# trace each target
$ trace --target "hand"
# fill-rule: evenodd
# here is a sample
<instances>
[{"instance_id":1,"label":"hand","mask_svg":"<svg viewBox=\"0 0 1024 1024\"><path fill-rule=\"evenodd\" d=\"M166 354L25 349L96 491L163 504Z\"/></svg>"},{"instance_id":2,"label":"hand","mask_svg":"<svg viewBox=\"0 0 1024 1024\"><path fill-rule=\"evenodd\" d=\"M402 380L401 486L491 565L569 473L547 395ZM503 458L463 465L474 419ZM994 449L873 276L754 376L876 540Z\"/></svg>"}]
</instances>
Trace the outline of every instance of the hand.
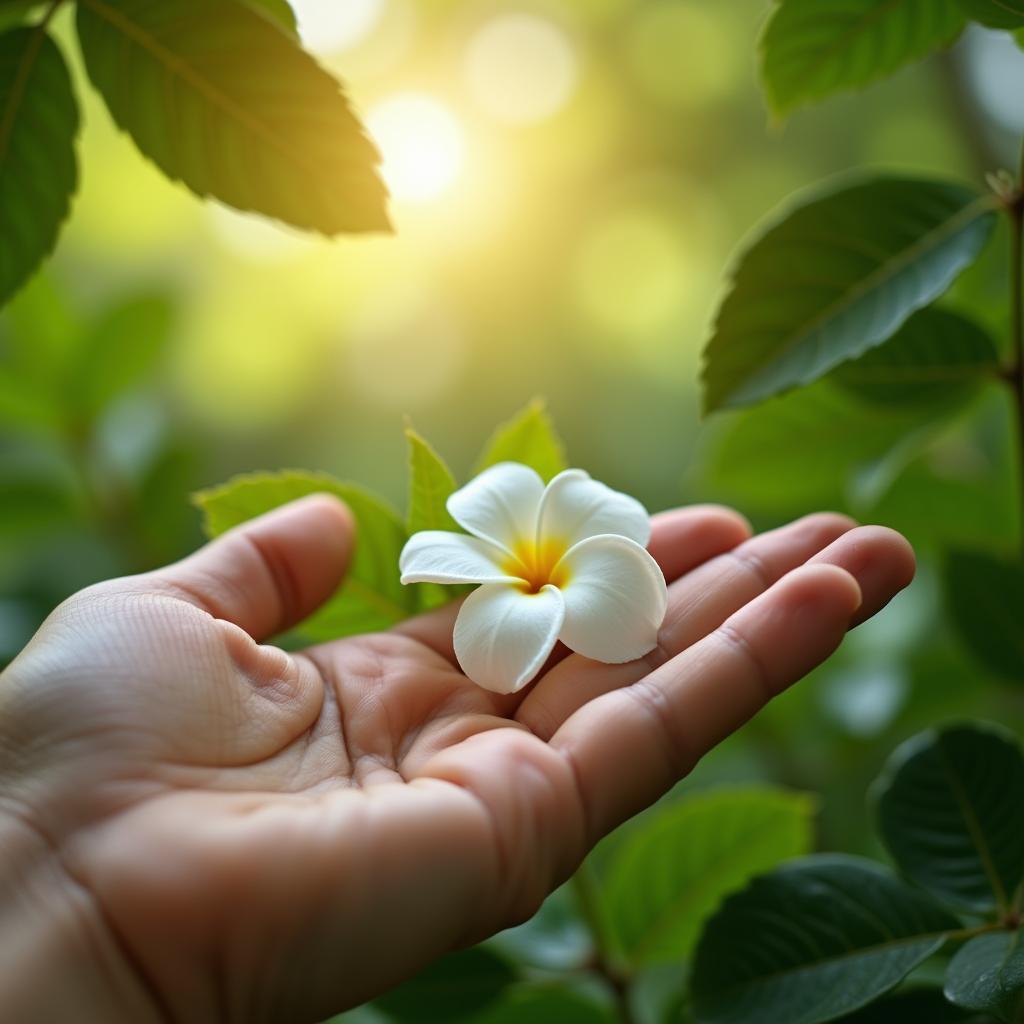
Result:
<instances>
[{"instance_id":1,"label":"hand","mask_svg":"<svg viewBox=\"0 0 1024 1024\"><path fill-rule=\"evenodd\" d=\"M610 667L561 651L536 683L518 695L496 696L466 681L453 661L451 606L406 622L389 632L349 638L290 654L259 642L307 616L337 587L353 543L352 518L338 501L316 495L252 521L165 570L93 586L62 604L0 680L0 876L9 880L23 954L0 969L5 1004L20 1022L63 1019L117 1021L314 1021L378 994L445 952L528 918L606 832L656 799L772 697L829 656L850 626L877 612L913 575L913 552L898 534L831 514L815 515L752 539L742 518L722 508L692 507L656 516L650 549L670 582L670 603L658 650L640 661ZM24 993L36 934L42 951L78 968L31 993Z\"/></svg>"}]
</instances>

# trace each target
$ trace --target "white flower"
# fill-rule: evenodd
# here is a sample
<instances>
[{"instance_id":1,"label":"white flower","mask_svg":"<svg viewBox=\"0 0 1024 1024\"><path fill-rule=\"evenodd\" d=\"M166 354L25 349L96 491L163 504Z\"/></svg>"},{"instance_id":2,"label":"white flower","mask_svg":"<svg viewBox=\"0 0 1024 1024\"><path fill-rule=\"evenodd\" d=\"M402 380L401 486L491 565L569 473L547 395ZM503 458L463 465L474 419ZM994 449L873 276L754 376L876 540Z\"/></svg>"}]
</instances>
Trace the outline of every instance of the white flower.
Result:
<instances>
[{"instance_id":1,"label":"white flower","mask_svg":"<svg viewBox=\"0 0 1024 1024\"><path fill-rule=\"evenodd\" d=\"M483 687L503 694L518 691L537 675L558 640L576 652L602 662L623 663L652 651L668 605L664 574L645 548L650 536L650 516L639 502L594 480L580 469L562 471L546 486L533 470L517 463L502 463L486 470L447 500L448 513L471 535L427 530L411 536L400 557L401 582L480 583L462 606L454 629L454 646L459 663L468 677Z\"/></svg>"}]
</instances>

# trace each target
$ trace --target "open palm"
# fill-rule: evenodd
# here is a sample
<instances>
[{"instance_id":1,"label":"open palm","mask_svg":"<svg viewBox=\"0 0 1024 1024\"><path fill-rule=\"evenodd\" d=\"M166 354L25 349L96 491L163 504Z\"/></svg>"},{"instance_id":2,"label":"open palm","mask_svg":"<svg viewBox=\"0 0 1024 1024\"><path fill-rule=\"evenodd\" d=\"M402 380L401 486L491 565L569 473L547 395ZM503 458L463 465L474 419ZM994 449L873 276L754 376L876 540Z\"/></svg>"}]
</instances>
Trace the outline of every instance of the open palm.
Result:
<instances>
[{"instance_id":1,"label":"open palm","mask_svg":"<svg viewBox=\"0 0 1024 1024\"><path fill-rule=\"evenodd\" d=\"M752 539L741 517L716 507L693 507L656 516L650 549L669 582L669 610L655 653L616 667L557 650L537 683L507 697L479 689L461 674L451 649L454 608L440 609L383 633L350 638L290 654L260 642L303 618L336 589L353 543L352 519L338 501L317 495L252 521L165 570L91 587L60 607L0 680L0 771L26 832L45 846L55 874L43 902L78 931L123 1020L312 1021L374 996L441 954L529 917L602 835L654 800L773 696L831 654L849 627L880 609L913 575L913 553L898 534L831 514L815 515Z\"/></svg>"}]
</instances>

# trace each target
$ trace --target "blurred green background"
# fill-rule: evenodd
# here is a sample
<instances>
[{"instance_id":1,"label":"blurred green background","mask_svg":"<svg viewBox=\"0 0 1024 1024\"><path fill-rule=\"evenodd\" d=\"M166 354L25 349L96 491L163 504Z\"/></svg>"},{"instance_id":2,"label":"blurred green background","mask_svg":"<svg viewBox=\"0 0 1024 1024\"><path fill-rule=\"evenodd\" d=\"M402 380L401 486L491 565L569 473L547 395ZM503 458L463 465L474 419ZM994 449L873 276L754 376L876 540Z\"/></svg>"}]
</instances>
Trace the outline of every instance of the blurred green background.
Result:
<instances>
[{"instance_id":1,"label":"blurred green background","mask_svg":"<svg viewBox=\"0 0 1024 1024\"><path fill-rule=\"evenodd\" d=\"M876 622L857 631L831 663L713 755L686 785L762 777L823 793L821 845L857 851L869 846L862 792L897 739L944 716L967 714L1024 722L1021 694L988 681L951 635L935 580L934 552L954 543L1009 550L1019 515L1010 466L1008 404L993 389L964 409L955 423L913 433L898 412L851 410L810 390L742 414L699 419L699 353L738 241L789 194L830 175L876 167L973 179L1012 159L1024 119L1011 101L1024 88L1024 58L1007 36L972 28L951 53L915 66L859 95L839 97L780 126L770 124L756 79L756 40L769 6L764 0L429 0L295 0L303 39L343 80L383 151L397 236L322 240L196 199L144 161L90 91L84 91L83 179L68 228L46 270L0 316L0 665L16 653L49 610L67 594L97 579L146 569L186 552L202 540L188 493L246 470L295 467L332 471L404 502L406 413L462 474L491 428L537 394L545 396L575 464L659 509L700 499L733 501L761 528L827 506L905 529L923 556L919 581ZM952 300L1005 336L1005 287L996 252L957 283ZM65 51L79 60L59 19Z\"/></svg>"}]
</instances>

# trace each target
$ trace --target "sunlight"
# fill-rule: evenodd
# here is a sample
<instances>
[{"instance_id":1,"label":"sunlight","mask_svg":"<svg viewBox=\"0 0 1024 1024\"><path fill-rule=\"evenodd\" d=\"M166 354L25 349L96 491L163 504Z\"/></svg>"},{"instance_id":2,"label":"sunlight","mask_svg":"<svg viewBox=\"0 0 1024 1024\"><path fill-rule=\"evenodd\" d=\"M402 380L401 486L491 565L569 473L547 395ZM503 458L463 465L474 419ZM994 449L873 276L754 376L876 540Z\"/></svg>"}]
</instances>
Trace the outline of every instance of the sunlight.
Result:
<instances>
[{"instance_id":1,"label":"sunlight","mask_svg":"<svg viewBox=\"0 0 1024 1024\"><path fill-rule=\"evenodd\" d=\"M439 198L449 192L460 176L464 162L464 142L462 130L453 115L439 102L424 94L411 92L395 95L379 103L369 111L366 120L370 134L381 150L383 157L382 174L395 200L414 203L425 203Z\"/></svg>"},{"instance_id":2,"label":"sunlight","mask_svg":"<svg viewBox=\"0 0 1024 1024\"><path fill-rule=\"evenodd\" d=\"M300 34L304 43L315 53L334 53L350 49L362 42L377 26L385 12L385 0L347 0L343 3L320 0L292 0L297 16Z\"/></svg>"}]
</instances>

